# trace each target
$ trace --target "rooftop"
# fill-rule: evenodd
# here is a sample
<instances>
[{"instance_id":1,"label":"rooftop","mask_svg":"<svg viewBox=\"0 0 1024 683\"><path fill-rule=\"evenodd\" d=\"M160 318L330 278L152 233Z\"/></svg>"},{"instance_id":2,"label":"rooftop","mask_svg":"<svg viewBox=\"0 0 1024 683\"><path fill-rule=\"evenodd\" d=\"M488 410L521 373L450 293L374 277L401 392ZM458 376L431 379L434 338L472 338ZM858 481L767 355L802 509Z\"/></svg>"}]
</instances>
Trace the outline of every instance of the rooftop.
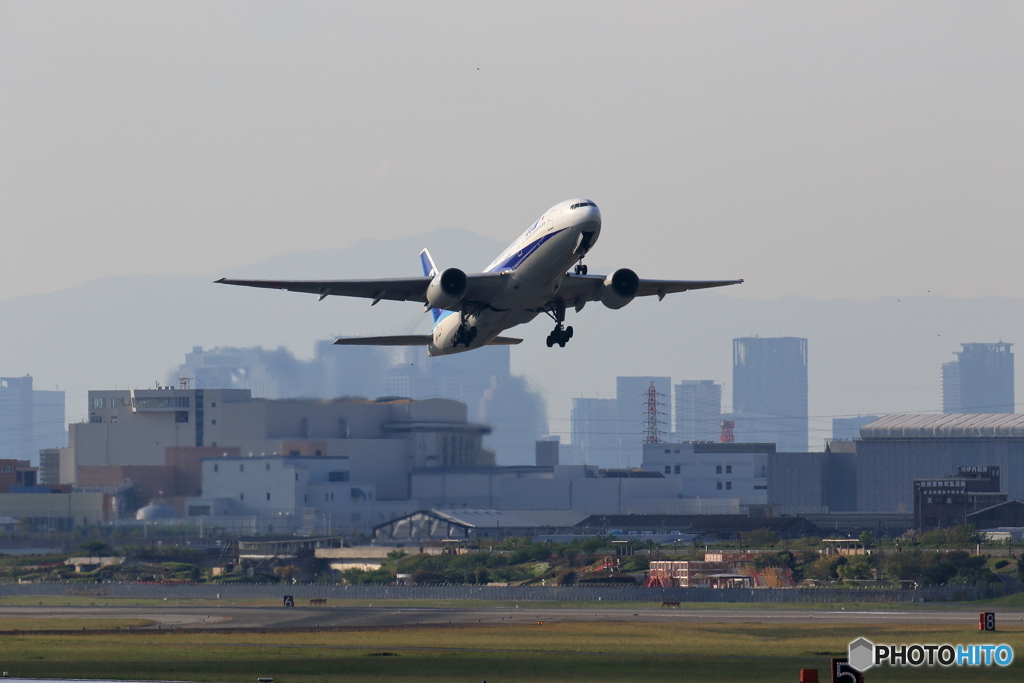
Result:
<instances>
[{"instance_id":1,"label":"rooftop","mask_svg":"<svg viewBox=\"0 0 1024 683\"><path fill-rule=\"evenodd\" d=\"M993 413L989 414L889 414L860 428L861 439L884 438L962 438L969 437L1020 438L1024 437L1024 414L1004 413Z\"/></svg>"}]
</instances>

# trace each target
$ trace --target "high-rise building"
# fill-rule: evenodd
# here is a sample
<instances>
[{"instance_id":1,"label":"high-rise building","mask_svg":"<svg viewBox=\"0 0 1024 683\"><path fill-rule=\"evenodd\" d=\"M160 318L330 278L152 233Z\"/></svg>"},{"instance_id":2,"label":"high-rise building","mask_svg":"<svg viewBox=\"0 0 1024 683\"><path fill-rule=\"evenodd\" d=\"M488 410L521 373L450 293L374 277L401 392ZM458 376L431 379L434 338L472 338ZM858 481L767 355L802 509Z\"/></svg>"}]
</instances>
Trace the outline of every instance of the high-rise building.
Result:
<instances>
[{"instance_id":1,"label":"high-rise building","mask_svg":"<svg viewBox=\"0 0 1024 683\"><path fill-rule=\"evenodd\" d=\"M1014 384L1014 364L1011 343L962 343L963 350L955 353L958 360L942 363L942 391L943 413L950 414L1015 413Z\"/></svg>"},{"instance_id":2,"label":"high-rise building","mask_svg":"<svg viewBox=\"0 0 1024 683\"><path fill-rule=\"evenodd\" d=\"M576 461L568 464L589 464L607 468L618 467L618 415L616 399L584 398L573 398L572 402L571 423L571 450Z\"/></svg>"},{"instance_id":3,"label":"high-rise building","mask_svg":"<svg viewBox=\"0 0 1024 683\"><path fill-rule=\"evenodd\" d=\"M718 441L720 436L721 404L722 386L711 380L683 380L675 386L675 437L681 441Z\"/></svg>"},{"instance_id":4,"label":"high-rise building","mask_svg":"<svg viewBox=\"0 0 1024 683\"><path fill-rule=\"evenodd\" d=\"M733 339L733 407L736 424L736 441L775 443L779 452L806 452L808 447L808 380L807 339L792 337L770 338L749 337Z\"/></svg>"},{"instance_id":5,"label":"high-rise building","mask_svg":"<svg viewBox=\"0 0 1024 683\"><path fill-rule=\"evenodd\" d=\"M65 396L63 391L42 391L33 389L33 378L29 375L22 377L0 377L0 459L19 459L37 463L40 450L46 448L61 448L67 446L67 435L65 427Z\"/></svg>"},{"instance_id":6,"label":"high-rise building","mask_svg":"<svg viewBox=\"0 0 1024 683\"><path fill-rule=\"evenodd\" d=\"M619 447L617 467L639 467L642 461L644 443L648 424L649 400L649 390L653 382L657 401L655 408L658 431L666 437L670 430L671 410L671 378L654 376L616 377Z\"/></svg>"}]
</instances>

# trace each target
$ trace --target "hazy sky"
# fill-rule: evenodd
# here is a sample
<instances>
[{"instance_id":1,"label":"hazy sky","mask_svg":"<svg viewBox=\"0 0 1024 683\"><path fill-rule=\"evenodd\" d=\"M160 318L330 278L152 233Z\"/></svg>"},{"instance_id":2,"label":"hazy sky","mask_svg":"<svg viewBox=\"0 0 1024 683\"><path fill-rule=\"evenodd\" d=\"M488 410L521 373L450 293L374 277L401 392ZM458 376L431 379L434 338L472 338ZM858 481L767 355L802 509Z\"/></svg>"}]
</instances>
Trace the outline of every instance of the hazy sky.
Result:
<instances>
[{"instance_id":1,"label":"hazy sky","mask_svg":"<svg viewBox=\"0 0 1024 683\"><path fill-rule=\"evenodd\" d=\"M746 277L730 295L744 297L867 298L886 295L1024 296L1024 224L1024 2L525 3L6 2L0 4L0 230L3 236L0 299L61 289L108 275L155 273L208 274L295 250L345 246L364 235L399 237L445 226L460 226L508 243L557 200L582 195L599 203L606 221L594 262L633 267L644 277ZM381 276L416 274L412 259L379 265Z\"/></svg>"}]
</instances>

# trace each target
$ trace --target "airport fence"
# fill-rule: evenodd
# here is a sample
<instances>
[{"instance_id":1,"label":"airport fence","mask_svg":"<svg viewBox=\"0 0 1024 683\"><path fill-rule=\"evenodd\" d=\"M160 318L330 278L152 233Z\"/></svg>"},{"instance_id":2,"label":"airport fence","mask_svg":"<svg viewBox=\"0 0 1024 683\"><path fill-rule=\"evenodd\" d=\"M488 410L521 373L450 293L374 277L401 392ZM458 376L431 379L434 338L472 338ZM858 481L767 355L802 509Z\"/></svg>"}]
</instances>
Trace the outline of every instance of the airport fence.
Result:
<instances>
[{"instance_id":1,"label":"airport fence","mask_svg":"<svg viewBox=\"0 0 1024 683\"><path fill-rule=\"evenodd\" d=\"M938 586L913 589L843 588L758 589L646 588L635 586L544 586L518 587L494 586L421 586L310 584L180 584L48 582L25 584L0 584L0 597L63 596L81 596L146 599L203 599L207 600L280 599L285 595L293 596L297 604L309 599L366 600L473 600L496 601L601 601L702 603L707 602L749 603L877 603L952 602L996 598L1014 591L999 585L987 586Z\"/></svg>"}]
</instances>

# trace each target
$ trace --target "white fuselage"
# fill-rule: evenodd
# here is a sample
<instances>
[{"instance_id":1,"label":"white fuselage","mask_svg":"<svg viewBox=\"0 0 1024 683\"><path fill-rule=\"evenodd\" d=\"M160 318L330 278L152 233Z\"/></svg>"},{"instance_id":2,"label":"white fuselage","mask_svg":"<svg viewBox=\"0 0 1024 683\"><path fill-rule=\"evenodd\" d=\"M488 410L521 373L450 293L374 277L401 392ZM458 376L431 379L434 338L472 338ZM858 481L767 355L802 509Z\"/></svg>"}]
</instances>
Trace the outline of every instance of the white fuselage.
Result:
<instances>
[{"instance_id":1,"label":"white fuselage","mask_svg":"<svg viewBox=\"0 0 1024 683\"><path fill-rule=\"evenodd\" d=\"M485 272L502 274L503 282L500 294L486 306L469 312L466 324L477 328L477 335L469 345L452 345L455 333L460 324L460 314L447 311L434 327L428 353L432 356L462 352L483 346L507 329L533 320L558 291L566 272L598 239L601 226L601 213L594 203L584 199L575 199L559 203L548 210L528 229L486 268Z\"/></svg>"}]
</instances>

